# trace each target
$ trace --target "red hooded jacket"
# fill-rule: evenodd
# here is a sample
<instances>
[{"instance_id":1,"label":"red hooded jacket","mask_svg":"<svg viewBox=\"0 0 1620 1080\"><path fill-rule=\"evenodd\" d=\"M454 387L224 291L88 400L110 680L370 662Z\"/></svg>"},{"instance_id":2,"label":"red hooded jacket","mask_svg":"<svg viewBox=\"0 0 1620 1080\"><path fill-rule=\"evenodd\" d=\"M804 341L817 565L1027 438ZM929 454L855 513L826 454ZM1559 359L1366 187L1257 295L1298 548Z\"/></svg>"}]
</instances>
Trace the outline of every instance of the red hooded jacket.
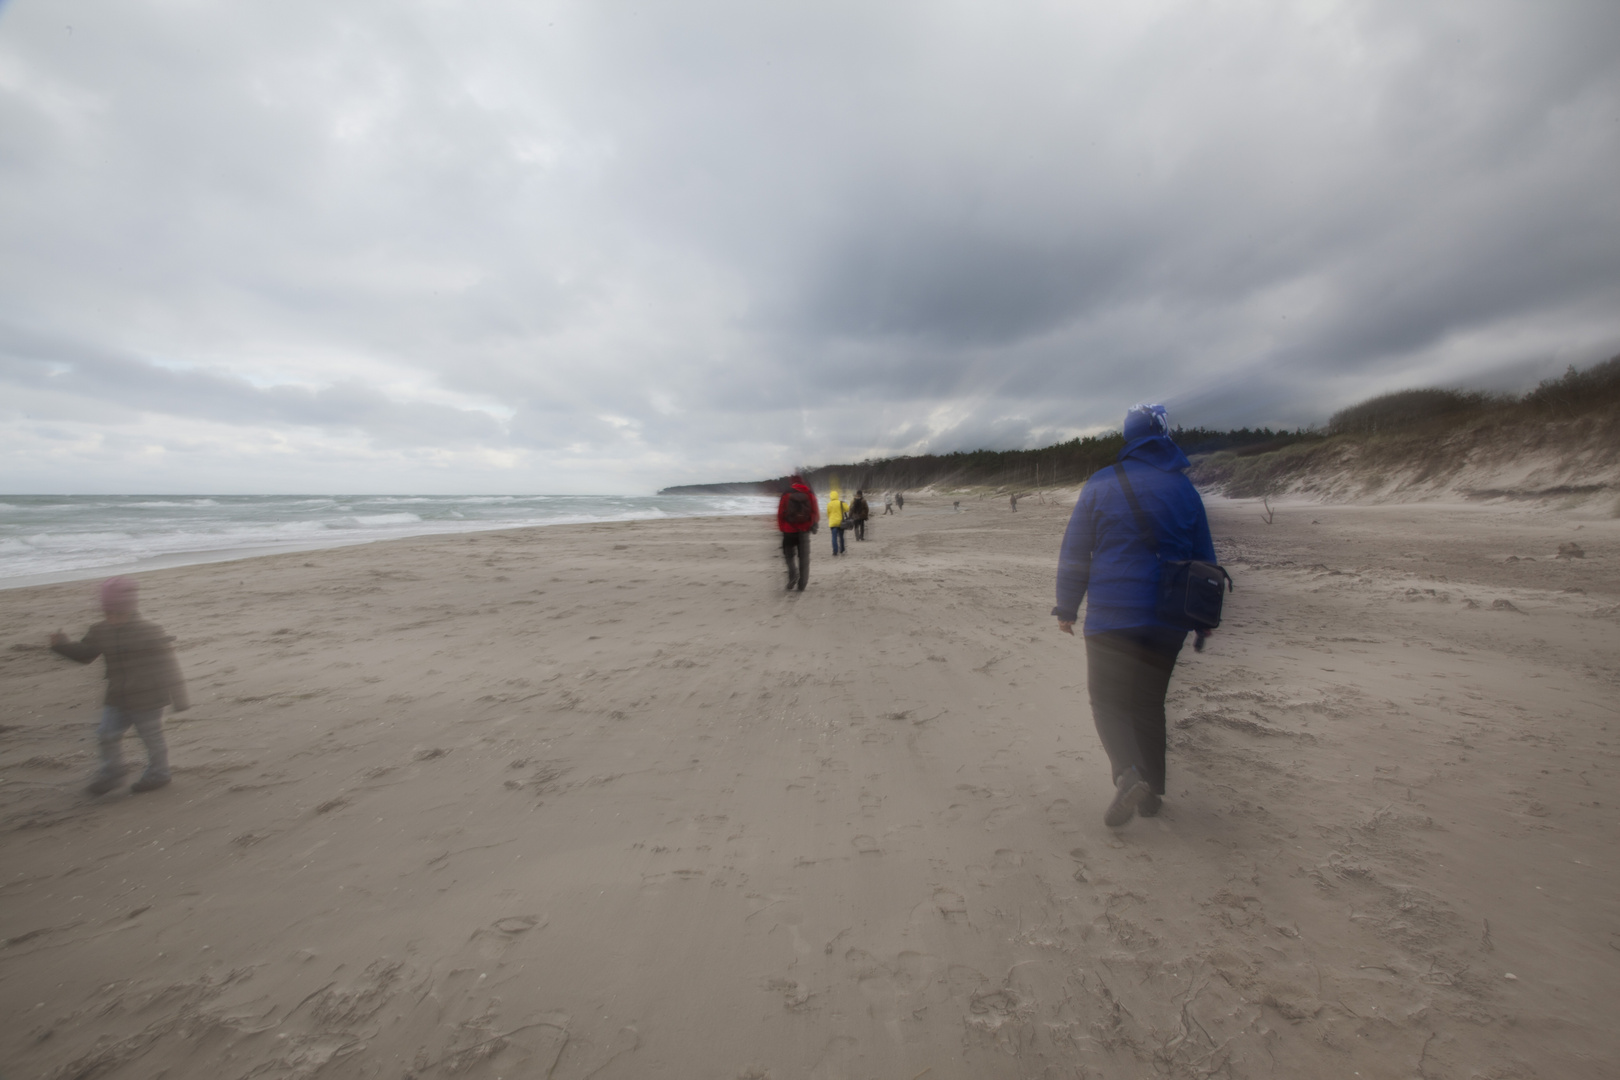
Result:
<instances>
[{"instance_id":1,"label":"red hooded jacket","mask_svg":"<svg viewBox=\"0 0 1620 1080\"><path fill-rule=\"evenodd\" d=\"M788 492L784 492L780 498L777 515L777 522L779 530L784 533L812 532L820 519L819 505L812 490L800 480L791 484ZM784 519L788 503L788 496L791 491L803 492L808 496L811 510L811 520L807 523L789 523Z\"/></svg>"}]
</instances>

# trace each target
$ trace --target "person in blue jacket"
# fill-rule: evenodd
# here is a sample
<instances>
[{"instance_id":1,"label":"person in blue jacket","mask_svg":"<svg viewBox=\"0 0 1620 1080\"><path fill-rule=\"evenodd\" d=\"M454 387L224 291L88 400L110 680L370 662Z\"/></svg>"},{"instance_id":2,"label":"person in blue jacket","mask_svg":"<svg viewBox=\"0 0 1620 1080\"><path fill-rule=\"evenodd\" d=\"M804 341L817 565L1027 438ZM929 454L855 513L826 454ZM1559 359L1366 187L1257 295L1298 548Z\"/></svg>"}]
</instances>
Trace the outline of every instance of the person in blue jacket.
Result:
<instances>
[{"instance_id":1,"label":"person in blue jacket","mask_svg":"<svg viewBox=\"0 0 1620 1080\"><path fill-rule=\"evenodd\" d=\"M1166 717L1164 703L1169 681L1187 631L1163 622L1155 615L1160 560L1216 560L1203 501L1184 471L1191 463L1170 438L1167 414L1163 405L1137 405L1128 412L1124 425L1125 445L1117 458L1156 537L1157 553L1149 544L1121 486L1115 466L1100 470L1086 483L1069 522L1062 545L1056 583L1057 603L1053 610L1061 631L1072 635L1082 599L1087 605L1084 627L1090 701L1095 725L1111 764L1116 793L1103 818L1109 827L1121 827L1137 814L1152 816L1159 812L1165 790Z\"/></svg>"}]
</instances>

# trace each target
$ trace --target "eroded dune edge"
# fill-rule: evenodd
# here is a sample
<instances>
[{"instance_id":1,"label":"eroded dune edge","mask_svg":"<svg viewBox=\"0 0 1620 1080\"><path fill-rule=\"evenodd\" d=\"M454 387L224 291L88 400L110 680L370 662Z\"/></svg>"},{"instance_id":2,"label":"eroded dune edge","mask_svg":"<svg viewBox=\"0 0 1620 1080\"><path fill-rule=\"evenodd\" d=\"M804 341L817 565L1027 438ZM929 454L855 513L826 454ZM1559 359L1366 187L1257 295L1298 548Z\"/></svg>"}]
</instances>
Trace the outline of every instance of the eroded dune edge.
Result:
<instances>
[{"instance_id":1,"label":"eroded dune edge","mask_svg":"<svg viewBox=\"0 0 1620 1080\"><path fill-rule=\"evenodd\" d=\"M1083 651L1046 616L1065 506L915 499L835 562L818 536L809 591L785 596L769 524L737 519L567 527L405 541L144 574L145 613L175 633L197 707L170 720L176 783L150 795L83 796L100 677L40 648L50 629L82 630L92 617L85 583L0 592L5 697L0 782L0 1072L7 1077L962 1077L1603 1076L1620 1054L1611 1008L1620 987L1619 736L1620 522L1538 508L1285 506L1268 526L1248 503L1211 503L1220 552L1239 579L1228 622L1203 656L1187 650L1172 686L1171 793L1163 816L1112 833L1100 824L1108 777L1086 708Z\"/></svg>"}]
</instances>

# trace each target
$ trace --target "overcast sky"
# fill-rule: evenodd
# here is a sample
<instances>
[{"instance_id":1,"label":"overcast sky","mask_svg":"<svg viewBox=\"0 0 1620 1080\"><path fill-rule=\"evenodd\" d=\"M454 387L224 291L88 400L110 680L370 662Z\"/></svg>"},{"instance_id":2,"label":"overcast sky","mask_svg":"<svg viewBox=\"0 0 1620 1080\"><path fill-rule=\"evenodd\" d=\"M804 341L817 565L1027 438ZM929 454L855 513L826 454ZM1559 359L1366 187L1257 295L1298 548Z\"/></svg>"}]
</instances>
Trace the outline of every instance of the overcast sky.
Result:
<instances>
[{"instance_id":1,"label":"overcast sky","mask_svg":"<svg viewBox=\"0 0 1620 1080\"><path fill-rule=\"evenodd\" d=\"M896 453L1032 446L1113 427L1133 401L1161 400L1184 425L1299 425L1387 389L1432 384L1512 387L1620 352L1620 3L1593 2L1152 2L537 2L533 0L12 0L0 12L0 490L15 492L647 492L665 484L771 476L792 466Z\"/></svg>"}]
</instances>

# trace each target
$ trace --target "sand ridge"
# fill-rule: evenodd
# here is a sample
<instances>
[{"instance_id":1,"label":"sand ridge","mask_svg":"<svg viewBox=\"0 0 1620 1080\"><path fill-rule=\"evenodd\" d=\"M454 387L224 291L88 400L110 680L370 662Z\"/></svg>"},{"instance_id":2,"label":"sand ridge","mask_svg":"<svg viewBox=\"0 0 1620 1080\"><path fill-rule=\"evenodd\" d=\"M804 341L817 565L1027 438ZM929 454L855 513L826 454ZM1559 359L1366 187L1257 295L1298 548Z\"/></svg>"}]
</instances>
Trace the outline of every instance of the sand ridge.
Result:
<instances>
[{"instance_id":1,"label":"sand ridge","mask_svg":"<svg viewBox=\"0 0 1620 1080\"><path fill-rule=\"evenodd\" d=\"M98 676L38 648L48 630L90 621L85 584L0 593L5 700L0 783L1 1061L16 1076L919 1077L1602 1076L1620 1049L1609 1006L1620 986L1616 689L1620 684L1620 525L1558 514L1451 507L1284 507L1269 526L1245 503L1211 503L1220 554L1239 579L1228 623L1203 656L1187 651L1171 687L1171 791L1161 818L1106 830L1107 767L1088 720L1082 648L1046 615L1065 506L918 498L835 561L817 536L809 591L787 596L770 525L742 518L562 527L394 542L145 574L146 614L176 633L197 708L170 720L176 784L152 795L85 798ZM1552 558L1573 537L1584 558Z\"/></svg>"}]
</instances>

